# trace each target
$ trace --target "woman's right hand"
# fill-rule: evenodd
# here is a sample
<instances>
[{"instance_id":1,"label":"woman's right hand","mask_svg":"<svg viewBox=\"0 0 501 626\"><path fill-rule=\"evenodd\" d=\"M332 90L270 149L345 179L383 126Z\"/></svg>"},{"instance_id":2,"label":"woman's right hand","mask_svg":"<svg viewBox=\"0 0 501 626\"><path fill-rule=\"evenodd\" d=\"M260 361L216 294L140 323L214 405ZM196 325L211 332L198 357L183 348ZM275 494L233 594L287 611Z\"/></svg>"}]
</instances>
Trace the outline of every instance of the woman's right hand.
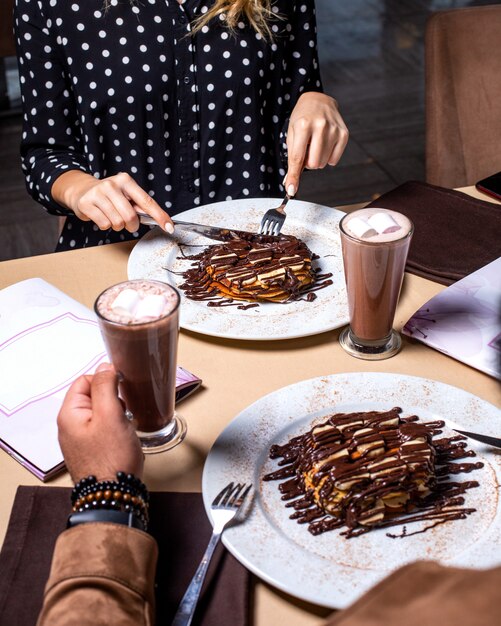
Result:
<instances>
[{"instance_id":1,"label":"woman's right hand","mask_svg":"<svg viewBox=\"0 0 501 626\"><path fill-rule=\"evenodd\" d=\"M170 233L174 232L174 227L171 219L152 197L141 188L129 174L123 172L103 179L97 179L93 176L78 170L71 170L59 176L55 181L51 190L53 198L60 204L73 211L78 218L84 221L92 221L102 230L112 229L117 232L125 229L130 232L135 232L139 227L138 211L144 212L150 216L165 230Z\"/></svg>"}]
</instances>

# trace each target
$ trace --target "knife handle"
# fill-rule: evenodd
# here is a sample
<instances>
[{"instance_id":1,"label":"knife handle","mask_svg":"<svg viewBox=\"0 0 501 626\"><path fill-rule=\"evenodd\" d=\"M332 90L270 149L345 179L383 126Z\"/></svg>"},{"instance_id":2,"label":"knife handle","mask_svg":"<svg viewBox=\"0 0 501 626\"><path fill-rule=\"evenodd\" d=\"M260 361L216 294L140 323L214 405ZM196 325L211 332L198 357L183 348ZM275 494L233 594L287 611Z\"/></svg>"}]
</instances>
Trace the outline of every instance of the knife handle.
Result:
<instances>
[{"instance_id":1,"label":"knife handle","mask_svg":"<svg viewBox=\"0 0 501 626\"><path fill-rule=\"evenodd\" d=\"M159 226L159 225L152 217L145 213L139 212L137 212L138 218L139 216L140 223L144 225L155 226Z\"/></svg>"}]
</instances>

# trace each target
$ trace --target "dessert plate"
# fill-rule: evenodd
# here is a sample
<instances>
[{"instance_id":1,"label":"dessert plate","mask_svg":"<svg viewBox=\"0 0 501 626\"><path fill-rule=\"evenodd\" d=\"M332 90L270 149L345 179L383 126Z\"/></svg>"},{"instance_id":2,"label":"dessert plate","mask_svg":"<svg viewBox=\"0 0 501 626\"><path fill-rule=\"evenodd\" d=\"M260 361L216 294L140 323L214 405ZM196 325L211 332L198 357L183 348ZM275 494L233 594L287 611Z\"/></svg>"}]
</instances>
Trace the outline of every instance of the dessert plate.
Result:
<instances>
[{"instance_id":1,"label":"dessert plate","mask_svg":"<svg viewBox=\"0 0 501 626\"><path fill-rule=\"evenodd\" d=\"M344 608L396 568L419 559L430 559L454 566L485 568L501 564L501 509L498 486L501 480L501 454L492 448L468 439L468 447L476 451L478 460L484 462L484 467L469 474L460 474L458 480L476 480L480 486L465 493L465 506L476 508L466 519L446 523L422 533L402 538L390 538L387 533L400 534L402 527L375 530L356 538L346 539L336 530L313 537L305 527L288 518L292 510L285 508L278 489L279 481L263 482L262 476L276 468L276 461L269 461L268 454L271 444L284 444L291 437L305 432L331 412L389 409L399 405L403 410L402 415L416 414L424 420L448 419L468 430L493 435L498 434L501 414L496 407L460 389L435 381L403 375L380 373L352 373L333 375L304 381L278 390L262 398L241 412L223 431L209 453L203 472L203 497L208 516L212 499L228 481L251 482L255 485L255 496L248 516L243 523L225 531L222 540L231 553L250 570L265 581L298 598L331 608ZM409 533L421 527L416 523L408 526ZM457 434L444 427L445 436Z\"/></svg>"},{"instance_id":2,"label":"dessert plate","mask_svg":"<svg viewBox=\"0 0 501 626\"><path fill-rule=\"evenodd\" d=\"M287 218L282 232L301 238L313 252L320 256L314 267L321 266L322 273L331 272L333 284L316 292L317 298L312 302L296 301L285 304L275 303L262 303L259 307L240 311L236 306L224 307L208 307L206 302L198 302L186 298L181 289L182 300L180 322L181 328L218 337L251 340L289 339L325 332L347 324L349 319L338 225L344 213L336 209L301 201L291 200L287 207ZM131 252L128 264L128 278L149 278L163 280L177 287L184 281L179 273L189 268L192 263L181 257L180 244L185 254L196 254L202 247L217 243L201 236L179 229L173 237L157 227L140 240ZM262 198L221 202L194 208L175 216L181 220L256 232L263 214L268 209L277 205L277 198Z\"/></svg>"}]
</instances>

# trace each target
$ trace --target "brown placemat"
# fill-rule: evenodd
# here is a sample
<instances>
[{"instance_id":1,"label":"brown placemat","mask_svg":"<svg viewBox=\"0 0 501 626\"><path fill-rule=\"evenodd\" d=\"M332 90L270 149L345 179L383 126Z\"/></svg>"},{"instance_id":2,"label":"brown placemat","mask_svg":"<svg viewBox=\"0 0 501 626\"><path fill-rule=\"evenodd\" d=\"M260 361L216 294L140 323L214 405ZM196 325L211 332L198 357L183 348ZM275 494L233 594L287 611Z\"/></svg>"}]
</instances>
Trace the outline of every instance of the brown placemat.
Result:
<instances>
[{"instance_id":1,"label":"brown placemat","mask_svg":"<svg viewBox=\"0 0 501 626\"><path fill-rule=\"evenodd\" d=\"M410 181L383 195L367 206L395 210L408 216L414 224L415 229L409 253L406 269L410 272L442 284L449 285L498 258L501 254L501 206L490 202L479 200L460 192L415 181Z\"/></svg>"},{"instance_id":2,"label":"brown placemat","mask_svg":"<svg viewBox=\"0 0 501 626\"><path fill-rule=\"evenodd\" d=\"M42 603L44 586L48 577L54 545L57 537L65 528L70 506L70 489L57 487L34 487L20 486L17 492L0 558L0 624L8 626L35 626ZM210 538L211 527L204 510L201 493L166 493L152 492L150 508L150 532L157 539L159 550L156 584L156 600L157 624L170 624L188 584L196 570ZM219 544L210 567L193 624L201 626L246 626L249 622L250 573Z\"/></svg>"}]
</instances>

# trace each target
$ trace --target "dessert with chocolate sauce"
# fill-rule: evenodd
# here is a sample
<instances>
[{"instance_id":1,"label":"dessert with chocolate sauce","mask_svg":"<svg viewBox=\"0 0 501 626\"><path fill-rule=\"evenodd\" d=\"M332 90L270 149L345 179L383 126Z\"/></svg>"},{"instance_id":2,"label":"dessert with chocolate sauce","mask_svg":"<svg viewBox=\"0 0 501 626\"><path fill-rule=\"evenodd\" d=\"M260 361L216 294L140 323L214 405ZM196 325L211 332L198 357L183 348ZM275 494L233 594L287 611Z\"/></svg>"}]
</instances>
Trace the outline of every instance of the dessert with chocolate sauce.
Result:
<instances>
[{"instance_id":1,"label":"dessert with chocolate sauce","mask_svg":"<svg viewBox=\"0 0 501 626\"><path fill-rule=\"evenodd\" d=\"M421 422L417 416L402 417L400 407L386 411L375 411L333 414L306 433L293 438L285 445L273 445L270 450L270 459L281 459L278 470L264 476L264 480L286 480L279 485L283 500L295 511L290 518L306 524L314 536L333 529L346 528L340 533L348 538L358 536L376 528L407 524L414 522L425 522L425 528L408 534L405 526L401 535L388 535L392 537L401 537L419 533L451 520L463 519L476 510L464 507L463 493L479 484L474 481L456 482L450 476L481 468L483 463L453 462L459 459L475 456L474 452L466 449L465 437L461 435L436 439L444 425L444 421Z\"/></svg>"},{"instance_id":2,"label":"dessert with chocolate sauce","mask_svg":"<svg viewBox=\"0 0 501 626\"><path fill-rule=\"evenodd\" d=\"M304 242L293 236L281 235L277 237L247 233L240 231L231 231L233 236L226 242L204 248L201 253L184 257L193 261L192 267L181 274L186 281L180 285L189 299L207 301L209 306L226 306L234 304L242 308L249 308L263 301L284 302L301 299L311 301L316 297L314 291L332 284L330 278L333 274L321 274L319 269L314 269L311 262L319 257L313 254ZM241 300L255 303L250 305L240 305Z\"/></svg>"}]
</instances>

